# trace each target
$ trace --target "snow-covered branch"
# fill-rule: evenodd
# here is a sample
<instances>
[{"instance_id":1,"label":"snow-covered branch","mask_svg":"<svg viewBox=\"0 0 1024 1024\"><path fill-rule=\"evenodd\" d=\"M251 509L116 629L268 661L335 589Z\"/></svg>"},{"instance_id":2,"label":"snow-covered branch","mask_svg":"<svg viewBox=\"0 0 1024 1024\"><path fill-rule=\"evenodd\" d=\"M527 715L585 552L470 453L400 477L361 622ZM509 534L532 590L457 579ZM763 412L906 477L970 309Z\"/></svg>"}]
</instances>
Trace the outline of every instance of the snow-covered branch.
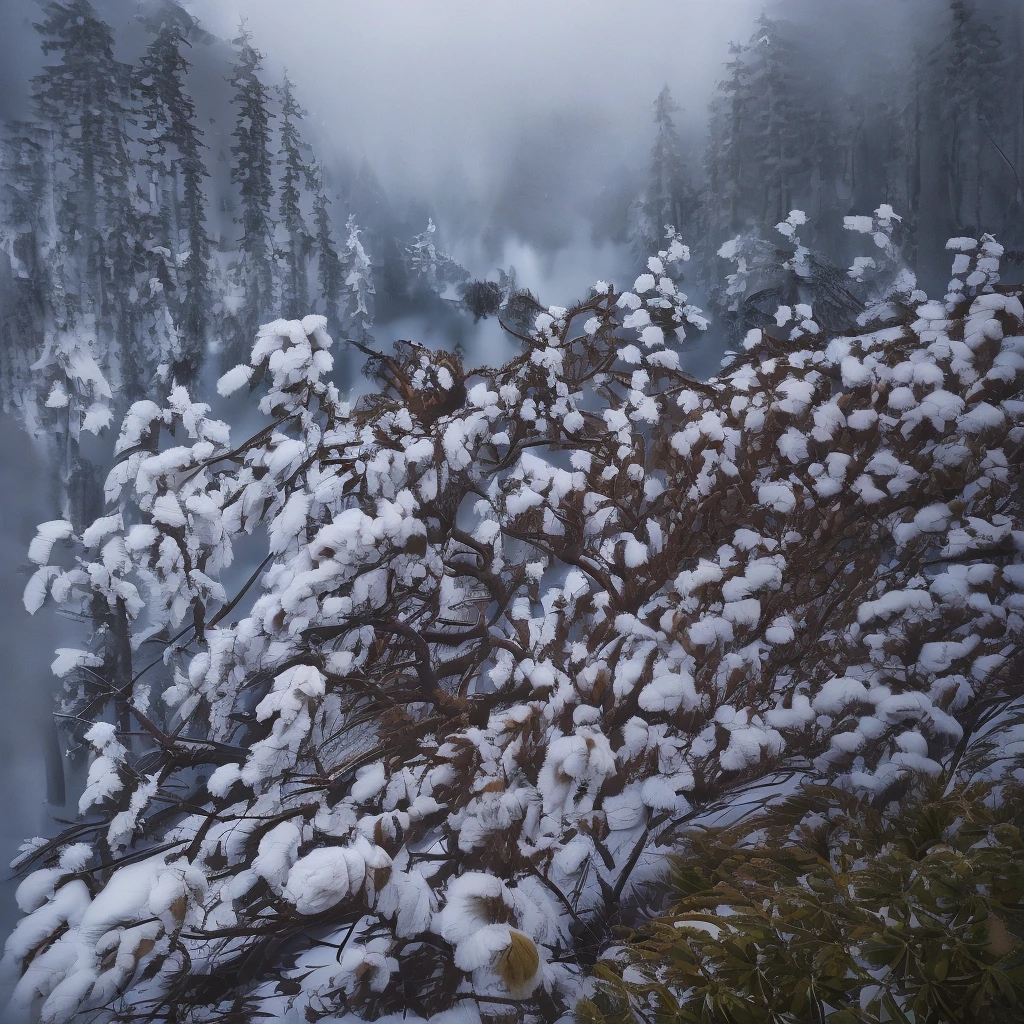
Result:
<instances>
[{"instance_id":1,"label":"snow-covered branch","mask_svg":"<svg viewBox=\"0 0 1024 1024\"><path fill-rule=\"evenodd\" d=\"M559 1020L586 990L585 970L634 911L638 884L659 870L677 828L770 778L811 774L882 798L911 773L941 774L980 704L1019 698L1023 571L1020 471L1024 313L1017 289L999 286L997 243L961 240L947 300L878 306L856 335L803 328L782 339L757 330L719 378L697 383L680 369L677 347L685 329L708 325L670 273L689 253L675 237L625 293L600 282L587 302L539 313L521 353L504 366L467 371L457 357L406 343L370 362L379 389L350 407L330 382L333 355L320 316L262 327L249 363L222 377L221 394L258 384L260 409L275 425L241 446L179 387L164 406L138 402L123 425L105 516L79 535L64 521L41 526L26 603L106 602L131 652L60 652L59 669L94 721L86 737L96 751L85 810L104 815L95 839L40 847L18 897L25 915L7 948L16 1013L56 1022L104 1005L115 1018L201 1020L260 1011L287 1021L352 1018ZM267 559L241 601L229 596L224 580L241 533L259 538ZM147 675L125 666L155 643L165 652ZM128 734L131 715L147 717L166 740ZM135 683L90 690L90 673L110 681L113 668ZM70 569L53 556L67 542L78 552Z\"/></svg>"}]
</instances>

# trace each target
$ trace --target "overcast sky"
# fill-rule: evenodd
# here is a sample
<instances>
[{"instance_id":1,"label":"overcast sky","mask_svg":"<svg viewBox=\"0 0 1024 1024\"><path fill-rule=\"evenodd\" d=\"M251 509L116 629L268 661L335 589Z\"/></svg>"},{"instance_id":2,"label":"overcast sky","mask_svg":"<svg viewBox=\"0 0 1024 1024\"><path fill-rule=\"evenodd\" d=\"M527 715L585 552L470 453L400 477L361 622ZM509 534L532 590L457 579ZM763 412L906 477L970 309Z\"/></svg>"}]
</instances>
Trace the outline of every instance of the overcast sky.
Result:
<instances>
[{"instance_id":1,"label":"overcast sky","mask_svg":"<svg viewBox=\"0 0 1024 1024\"><path fill-rule=\"evenodd\" d=\"M476 191L486 191L500 167L507 166L525 132L545 130L553 116L567 114L586 127L563 144L585 146L591 159L644 166L651 141L651 104L664 83L669 85L691 121L702 122L731 39L747 39L762 0L636 0L628 4L606 0L293 0L194 0L190 8L213 32L231 38L243 14L272 71L287 67L319 132L350 152L365 153L388 189L406 186L427 194L458 173Z\"/></svg>"}]
</instances>

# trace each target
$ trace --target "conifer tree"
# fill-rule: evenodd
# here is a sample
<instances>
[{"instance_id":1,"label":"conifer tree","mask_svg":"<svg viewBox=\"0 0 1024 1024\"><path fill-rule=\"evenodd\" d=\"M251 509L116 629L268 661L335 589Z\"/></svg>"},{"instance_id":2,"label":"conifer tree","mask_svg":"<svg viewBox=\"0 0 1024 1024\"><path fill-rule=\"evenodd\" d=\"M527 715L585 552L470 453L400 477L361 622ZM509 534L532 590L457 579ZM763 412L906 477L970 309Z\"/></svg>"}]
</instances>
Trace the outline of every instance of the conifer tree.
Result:
<instances>
[{"instance_id":1,"label":"conifer tree","mask_svg":"<svg viewBox=\"0 0 1024 1024\"><path fill-rule=\"evenodd\" d=\"M751 163L748 173L757 179L749 181L749 193L758 207L758 219L763 225L781 221L794 204L797 188L804 183L800 177L810 169L815 139L807 134L813 130L814 117L804 100L799 79L800 57L788 33L779 22L762 14L747 52L753 68L750 86L753 96L750 145L747 158Z\"/></svg>"},{"instance_id":2,"label":"conifer tree","mask_svg":"<svg viewBox=\"0 0 1024 1024\"><path fill-rule=\"evenodd\" d=\"M402 232L386 192L369 162L364 157L346 195L347 210L354 215L360 227L364 243L373 254L373 276L375 289L387 302L400 302L409 294L408 267L405 253L398 240Z\"/></svg>"},{"instance_id":3,"label":"conifer tree","mask_svg":"<svg viewBox=\"0 0 1024 1024\"><path fill-rule=\"evenodd\" d=\"M308 310L308 284L307 261L312 241L302 215L301 204L302 195L301 184L310 180L310 166L303 159L303 153L308 147L302 141L299 130L299 123L306 114L294 97L294 84L285 72L283 84L278 90L281 102L280 119L280 148L278 162L282 169L279 197L279 231L283 237L280 247L281 277L280 308L282 315L288 318L302 317Z\"/></svg>"},{"instance_id":4,"label":"conifer tree","mask_svg":"<svg viewBox=\"0 0 1024 1024\"><path fill-rule=\"evenodd\" d=\"M833 113L828 101L813 104L809 98L815 77L808 45L787 21L762 13L747 44L731 46L726 78L719 86L720 96L712 103L708 145L705 154L705 173L699 267L703 284L711 294L723 287L713 256L724 242L740 233L761 235L783 222L794 206L814 211L835 211L836 153L841 147L841 131L833 122Z\"/></svg>"},{"instance_id":5,"label":"conifer tree","mask_svg":"<svg viewBox=\"0 0 1024 1024\"><path fill-rule=\"evenodd\" d=\"M1003 62L999 38L977 10L975 0L949 0L949 32L934 57L939 71L936 92L939 118L946 144L943 154L943 184L948 202L951 231L969 234L977 233L984 220L986 199L992 200L994 181L1006 177L1003 167L995 174L1000 143L1008 144L1002 133L1002 112L1001 66Z\"/></svg>"},{"instance_id":6,"label":"conifer tree","mask_svg":"<svg viewBox=\"0 0 1024 1024\"><path fill-rule=\"evenodd\" d=\"M206 325L211 299L205 182L209 175L203 159L202 130L197 127L195 104L183 83L190 66L183 52L196 28L195 20L175 3L167 3L160 9L156 34L140 62L137 78L142 110L141 132L146 152L144 164L152 178L149 197L150 221L157 236L150 250L160 283L174 291L167 301L173 314L176 342L169 355L174 378L189 385L198 377L206 346Z\"/></svg>"},{"instance_id":7,"label":"conifer tree","mask_svg":"<svg viewBox=\"0 0 1024 1024\"><path fill-rule=\"evenodd\" d=\"M47 224L42 251L48 267L43 351L33 368L46 391L45 407L57 422L54 434L66 513L79 522L98 508L99 496L92 471L79 456L78 439L82 431L97 431L109 422L112 393L106 378L134 380L141 364L133 286L138 262L138 207L126 136L126 107L131 69L113 58L113 34L87 0L48 3L37 26L44 55L56 54L59 58L33 79L33 99L40 134L45 140L49 169Z\"/></svg>"},{"instance_id":8,"label":"conifer tree","mask_svg":"<svg viewBox=\"0 0 1024 1024\"><path fill-rule=\"evenodd\" d=\"M56 289L48 279L48 264L43 255L49 223L46 214L51 194L48 186L51 182L47 158L46 138L34 124L20 122L7 125L7 136L0 139L0 245L5 252L9 281L0 282L0 403L5 412L17 408L21 418L33 430L37 423L33 377L29 367L41 353L44 331L44 312L51 303L59 301Z\"/></svg>"},{"instance_id":9,"label":"conifer tree","mask_svg":"<svg viewBox=\"0 0 1024 1024\"><path fill-rule=\"evenodd\" d=\"M343 267L334 238L332 221L329 209L330 201L325 189L323 165L318 165L314 168L312 177L315 236L314 242L317 267L317 279L319 286L318 311L327 315L329 324L340 316L338 307L344 283Z\"/></svg>"},{"instance_id":10,"label":"conifer tree","mask_svg":"<svg viewBox=\"0 0 1024 1024\"><path fill-rule=\"evenodd\" d=\"M673 117L680 109L673 99L666 84L654 102L654 117L656 132L646 189L634 208L631 235L637 255L642 260L660 247L668 229L682 230L689 229L694 210L694 196L688 184L681 137Z\"/></svg>"},{"instance_id":11,"label":"conifer tree","mask_svg":"<svg viewBox=\"0 0 1024 1024\"><path fill-rule=\"evenodd\" d=\"M370 329L374 320L375 290L372 278L372 264L359 238L360 230L356 224L354 215L349 215L346 226L348 236L341 259L343 285L340 303L341 327L344 338L364 343L371 339Z\"/></svg>"},{"instance_id":12,"label":"conifer tree","mask_svg":"<svg viewBox=\"0 0 1024 1024\"><path fill-rule=\"evenodd\" d=\"M229 80L234 89L236 123L233 133L231 180L240 188L241 214L236 220L243 230L238 243L239 256L232 269L235 284L239 288L238 307L230 326L223 359L225 365L231 365L243 358L260 322L272 314L274 285L273 262L273 227L271 215L271 202L274 192L270 143L271 113L268 106L268 89L261 79L263 55L252 46L252 36L243 23L239 35L234 41L238 53Z\"/></svg>"},{"instance_id":13,"label":"conifer tree","mask_svg":"<svg viewBox=\"0 0 1024 1024\"><path fill-rule=\"evenodd\" d=\"M860 133L862 154L854 154L853 164L855 177L849 189L857 206L862 206L880 195L888 205L903 212L908 247L914 247L919 242L917 227L921 204L921 170L924 121L926 116L924 91L927 87L927 74L920 47L915 49L904 67L894 69L881 89L870 87L877 94L870 102L866 95L860 100L872 116ZM908 248L908 255L913 256L917 249Z\"/></svg>"},{"instance_id":14,"label":"conifer tree","mask_svg":"<svg viewBox=\"0 0 1024 1024\"><path fill-rule=\"evenodd\" d=\"M739 184L742 169L741 142L750 94L745 86L747 68L742 56L742 47L734 42L729 45L730 60L726 64L727 77L718 84L718 94L712 101L709 111L709 128L704 159L705 183L701 214L702 236L708 240L702 251L713 252L715 243L738 231L741 226Z\"/></svg>"},{"instance_id":15,"label":"conifer tree","mask_svg":"<svg viewBox=\"0 0 1024 1024\"><path fill-rule=\"evenodd\" d=\"M113 34L87 0L47 3L43 21L36 26L41 36L44 55L59 54L59 63L47 65L33 81L38 120L52 133L54 155L63 183L58 221L70 255L80 260L82 272L81 305L91 307L100 318L112 318L118 310L120 287L132 266L134 237L129 225L133 213L131 171L125 131L126 101L131 72L127 65L113 59Z\"/></svg>"}]
</instances>

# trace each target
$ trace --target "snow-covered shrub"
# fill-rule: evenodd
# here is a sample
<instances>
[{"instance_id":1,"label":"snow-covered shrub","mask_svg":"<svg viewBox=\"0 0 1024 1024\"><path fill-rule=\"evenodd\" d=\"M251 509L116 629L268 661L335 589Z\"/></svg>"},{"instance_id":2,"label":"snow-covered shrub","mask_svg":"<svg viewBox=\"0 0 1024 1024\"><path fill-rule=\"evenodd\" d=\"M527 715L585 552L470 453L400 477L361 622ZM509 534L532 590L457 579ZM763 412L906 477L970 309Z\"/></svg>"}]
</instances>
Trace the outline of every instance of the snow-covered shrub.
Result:
<instances>
[{"instance_id":1,"label":"snow-covered shrub","mask_svg":"<svg viewBox=\"0 0 1024 1024\"><path fill-rule=\"evenodd\" d=\"M743 350L706 384L680 371L676 346L685 328L707 324L674 283L670 265L689 255L674 237L626 293L600 282L586 303L540 312L520 354L503 367L464 372L456 358L408 344L373 361L380 389L350 408L329 380L333 360L323 318L273 322L261 330L249 364L223 376L221 394L251 387L268 424L242 444L179 388L164 405L137 402L123 425L105 516L78 536L61 521L41 527L25 601L108 609L95 650L58 654L69 703L96 755L80 822L55 840L26 846L21 922L6 949L14 1015L57 1023L92 1008L129 1020L330 1019L560 1020L589 988L585 973L634 913L639 890L688 826L755 787L811 776L882 800L912 774L934 774L982 714L1019 695L1024 575L1020 488L1024 306L994 279L995 242L975 243L947 301L922 301L908 318L895 306L856 335L750 333ZM242 534L266 556L230 569ZM50 558L72 543L75 562Z\"/></svg>"}]
</instances>

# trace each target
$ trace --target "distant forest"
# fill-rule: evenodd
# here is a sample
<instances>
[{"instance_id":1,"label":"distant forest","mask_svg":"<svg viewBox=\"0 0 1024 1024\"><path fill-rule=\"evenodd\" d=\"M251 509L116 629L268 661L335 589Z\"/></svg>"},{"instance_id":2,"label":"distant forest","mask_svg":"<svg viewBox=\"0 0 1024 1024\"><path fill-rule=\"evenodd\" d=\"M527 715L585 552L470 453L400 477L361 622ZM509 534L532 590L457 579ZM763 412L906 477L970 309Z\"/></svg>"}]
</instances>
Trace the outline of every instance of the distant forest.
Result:
<instances>
[{"instance_id":1,"label":"distant forest","mask_svg":"<svg viewBox=\"0 0 1024 1024\"><path fill-rule=\"evenodd\" d=\"M510 309L517 292L512 268L479 283L445 250L429 195L413 211L396 212L367 161L324 166L292 80L273 81L245 26L230 44L214 39L174 0L147 3L133 27L134 61L122 61L112 31L90 0L43 4L35 28L43 58L20 119L4 123L0 164L0 400L35 434L50 438L61 513L82 523L100 510L98 478L81 453L80 435L101 430L160 381L196 385L207 362L223 370L245 356L260 322L323 312L338 335L369 343L375 319L442 304L477 316ZM1024 8L1014 0L954 0L935 4L935 23L908 60L894 65L870 39L859 39L843 54L800 25L800 0L782 0L759 18L746 42L732 45L702 137L680 128L679 109L667 86L655 100L650 167L636 169L634 195L609 182L607 208L593 211L592 234L632 246L638 266L674 226L694 250L697 282L706 304L746 330L788 298L811 303L827 327L838 328L859 305L846 286L844 217L890 205L921 252L939 252L946 237L993 231L1006 246L1010 263L1024 243L1024 66L1014 58L1024 43ZM812 253L798 278L780 281L778 255L792 239L773 232L795 208L808 216L798 244ZM934 284L945 271L939 264L916 267L920 276ZM473 227L478 241L504 227L488 220ZM229 150L210 144L209 125L220 125ZM716 254L733 238L731 263ZM915 267L916 251L902 254Z\"/></svg>"}]
</instances>

